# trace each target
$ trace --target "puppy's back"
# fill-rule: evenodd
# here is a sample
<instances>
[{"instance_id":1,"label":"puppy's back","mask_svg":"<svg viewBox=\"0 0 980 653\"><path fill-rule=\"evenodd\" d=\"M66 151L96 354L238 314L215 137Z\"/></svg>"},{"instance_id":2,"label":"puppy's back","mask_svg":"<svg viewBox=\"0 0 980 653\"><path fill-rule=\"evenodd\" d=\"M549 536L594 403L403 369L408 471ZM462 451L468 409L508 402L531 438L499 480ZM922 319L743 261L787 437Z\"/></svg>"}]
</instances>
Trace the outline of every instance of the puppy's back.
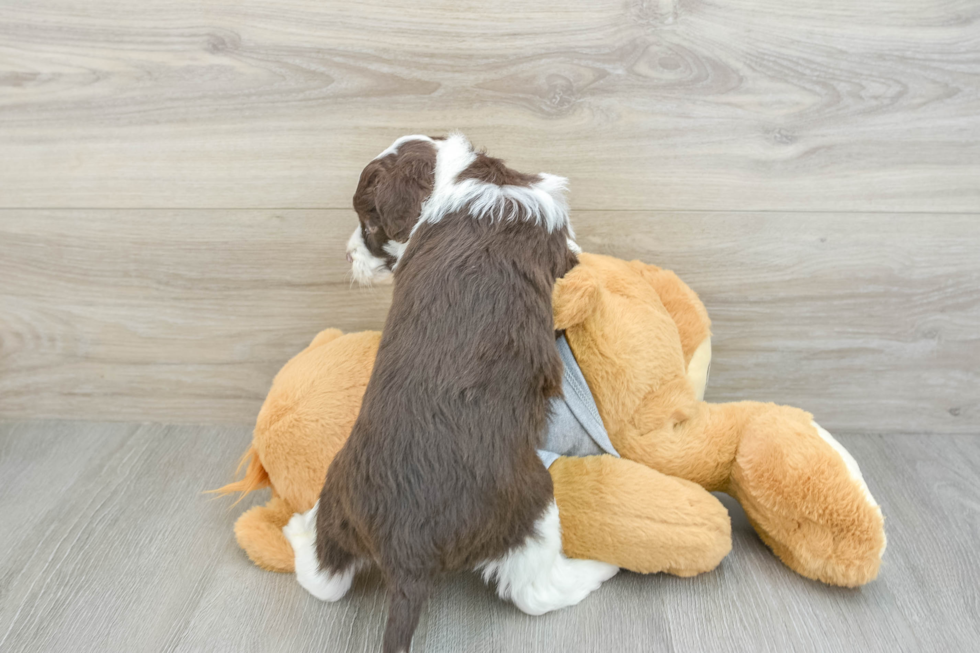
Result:
<instances>
[{"instance_id":1,"label":"puppy's back","mask_svg":"<svg viewBox=\"0 0 980 653\"><path fill-rule=\"evenodd\" d=\"M372 553L384 567L387 550L393 564L430 565L432 573L467 568L497 557L525 539L552 496L550 477L536 456L547 418L547 398L560 391L561 363L555 349L550 299L557 268L568 264L564 237L521 222L480 222L464 214L452 214L436 224L420 225L397 271L394 297L362 408L349 440L327 477L337 481L323 493L346 498L360 542L373 542Z\"/></svg>"}]
</instances>

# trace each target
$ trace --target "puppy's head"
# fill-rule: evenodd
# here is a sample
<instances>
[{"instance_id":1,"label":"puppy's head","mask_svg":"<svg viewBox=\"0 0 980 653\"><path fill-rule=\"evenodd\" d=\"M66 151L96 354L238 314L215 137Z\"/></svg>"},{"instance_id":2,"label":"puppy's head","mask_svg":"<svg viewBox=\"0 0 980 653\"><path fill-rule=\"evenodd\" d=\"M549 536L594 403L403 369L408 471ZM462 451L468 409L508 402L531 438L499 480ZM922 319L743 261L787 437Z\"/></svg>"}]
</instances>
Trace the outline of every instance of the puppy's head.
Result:
<instances>
[{"instance_id":1,"label":"puppy's head","mask_svg":"<svg viewBox=\"0 0 980 653\"><path fill-rule=\"evenodd\" d=\"M436 150L431 137L417 135L401 137L363 169L353 200L353 205L360 222L347 243L347 257L352 266L352 277L363 285L390 282L393 271L404 250L411 232L419 218L423 203L433 191Z\"/></svg>"}]
</instances>

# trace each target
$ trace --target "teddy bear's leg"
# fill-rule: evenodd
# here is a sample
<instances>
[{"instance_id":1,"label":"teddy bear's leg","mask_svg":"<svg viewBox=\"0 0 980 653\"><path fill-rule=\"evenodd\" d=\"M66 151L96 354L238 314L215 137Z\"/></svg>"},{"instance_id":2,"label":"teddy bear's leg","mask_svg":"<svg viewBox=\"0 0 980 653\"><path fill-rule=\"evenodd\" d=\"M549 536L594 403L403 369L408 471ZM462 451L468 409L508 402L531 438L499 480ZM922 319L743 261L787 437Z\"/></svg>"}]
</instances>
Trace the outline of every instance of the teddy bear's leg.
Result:
<instances>
[{"instance_id":1,"label":"teddy bear's leg","mask_svg":"<svg viewBox=\"0 0 980 653\"><path fill-rule=\"evenodd\" d=\"M731 550L731 526L727 510L716 498L695 483L662 474L635 462L606 455L558 458L550 467L562 528L562 540L565 553L571 557L599 560L640 573L665 572L680 576L691 576L714 569Z\"/></svg>"},{"instance_id":2,"label":"teddy bear's leg","mask_svg":"<svg viewBox=\"0 0 980 653\"><path fill-rule=\"evenodd\" d=\"M294 571L294 550L284 535L282 529L289 521L295 511L282 497L274 496L265 506L255 506L240 516L235 525L235 533L238 543L252 561L261 568L271 571L290 573Z\"/></svg>"},{"instance_id":3,"label":"teddy bear's leg","mask_svg":"<svg viewBox=\"0 0 980 653\"><path fill-rule=\"evenodd\" d=\"M858 586L873 580L878 572L886 542L881 509L868 490L857 464L847 451L804 411L790 407L745 402L713 406L713 423L734 415L741 430L728 490L741 504L759 535L788 566L806 577L841 586Z\"/></svg>"}]
</instances>

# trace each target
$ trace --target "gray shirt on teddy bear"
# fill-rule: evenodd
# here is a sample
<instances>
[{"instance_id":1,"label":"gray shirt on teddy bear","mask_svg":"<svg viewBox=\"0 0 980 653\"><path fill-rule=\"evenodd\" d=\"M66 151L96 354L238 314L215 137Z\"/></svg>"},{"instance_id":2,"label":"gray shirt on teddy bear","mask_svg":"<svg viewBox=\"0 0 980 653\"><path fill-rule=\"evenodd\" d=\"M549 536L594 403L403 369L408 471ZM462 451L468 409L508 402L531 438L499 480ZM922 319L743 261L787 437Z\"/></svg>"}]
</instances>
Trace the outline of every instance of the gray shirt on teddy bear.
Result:
<instances>
[{"instance_id":1,"label":"gray shirt on teddy bear","mask_svg":"<svg viewBox=\"0 0 980 653\"><path fill-rule=\"evenodd\" d=\"M545 444L537 453L547 468L560 456L582 456L599 455L604 453L619 457L609 438L600 416L592 394L564 335L555 342L564 365L563 382L564 397L552 398Z\"/></svg>"}]
</instances>

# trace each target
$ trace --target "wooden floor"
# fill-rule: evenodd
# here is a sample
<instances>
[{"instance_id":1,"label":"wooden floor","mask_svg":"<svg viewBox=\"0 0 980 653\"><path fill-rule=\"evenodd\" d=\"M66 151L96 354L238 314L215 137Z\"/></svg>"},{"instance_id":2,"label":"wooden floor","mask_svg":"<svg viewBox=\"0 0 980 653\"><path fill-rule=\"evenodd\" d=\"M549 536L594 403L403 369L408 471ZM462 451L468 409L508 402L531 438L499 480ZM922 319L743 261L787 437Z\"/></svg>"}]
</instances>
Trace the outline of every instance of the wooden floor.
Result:
<instances>
[{"instance_id":1,"label":"wooden floor","mask_svg":"<svg viewBox=\"0 0 980 653\"><path fill-rule=\"evenodd\" d=\"M199 494L227 480L250 432L239 426L174 426L46 421L0 423L0 649L5 653L191 651L241 653L378 651L385 612L385 590L376 573L362 574L347 597L332 606L312 599L290 576L261 571L250 563L235 543L231 525L244 508ZM879 580L859 590L832 588L801 578L782 566L754 535L736 503L724 498L733 518L734 549L716 571L690 579L622 573L578 606L534 619L499 601L473 574L443 581L425 611L413 649L415 653L499 652L644 653L655 651L821 652L974 651L980 639L980 560L975 549L980 533L980 436L860 435L840 438L858 461L887 518L888 546Z\"/></svg>"}]
</instances>

